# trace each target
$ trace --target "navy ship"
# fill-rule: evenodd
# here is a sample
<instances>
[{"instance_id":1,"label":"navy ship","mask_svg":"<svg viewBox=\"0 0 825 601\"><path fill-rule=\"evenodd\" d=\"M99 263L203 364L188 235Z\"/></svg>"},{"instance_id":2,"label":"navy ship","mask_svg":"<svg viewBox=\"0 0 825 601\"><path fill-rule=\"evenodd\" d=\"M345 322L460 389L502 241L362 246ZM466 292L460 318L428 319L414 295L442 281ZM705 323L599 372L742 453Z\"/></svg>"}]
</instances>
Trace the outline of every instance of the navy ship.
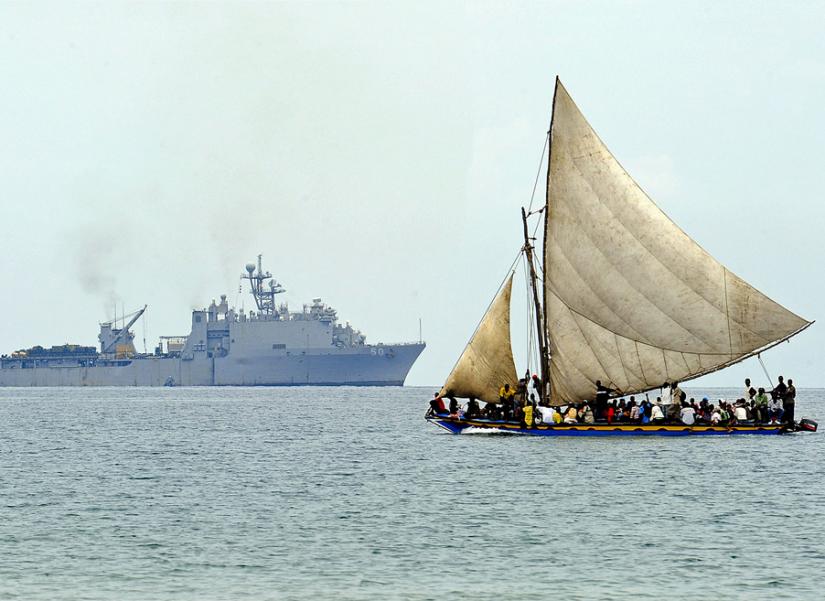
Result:
<instances>
[{"instance_id":1,"label":"navy ship","mask_svg":"<svg viewBox=\"0 0 825 601\"><path fill-rule=\"evenodd\" d=\"M257 265L249 263L240 278L248 284L257 309L248 312L229 307L225 294L204 309L192 311L189 335L163 336L152 354L136 352L133 334L130 329L145 312L146 306L127 317L100 324L99 347L70 344L45 348L38 346L0 356L0 386L253 386L332 385L401 386L414 362L425 347L424 341L392 344L382 343L368 344L365 335L347 323L339 323L337 312L318 297L300 311L290 311L286 303L276 303L276 296L286 291L268 271L264 272L259 254Z\"/></svg>"}]
</instances>

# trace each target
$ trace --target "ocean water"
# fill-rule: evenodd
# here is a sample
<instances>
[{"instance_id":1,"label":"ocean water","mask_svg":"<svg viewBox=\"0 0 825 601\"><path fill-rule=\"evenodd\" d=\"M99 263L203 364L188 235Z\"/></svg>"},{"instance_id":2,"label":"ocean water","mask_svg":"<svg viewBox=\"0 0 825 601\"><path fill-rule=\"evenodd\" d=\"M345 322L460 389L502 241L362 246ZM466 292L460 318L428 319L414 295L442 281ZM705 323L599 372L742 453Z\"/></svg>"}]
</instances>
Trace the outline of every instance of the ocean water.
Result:
<instances>
[{"instance_id":1,"label":"ocean water","mask_svg":"<svg viewBox=\"0 0 825 601\"><path fill-rule=\"evenodd\" d=\"M242 389L162 389L0 389L0 599L50 600L373 599L823 599L825 588L825 433L780 436L671 438L557 439L494 435L451 435L423 421L431 388L254 388ZM825 422L824 390L800 390L796 414Z\"/></svg>"}]
</instances>

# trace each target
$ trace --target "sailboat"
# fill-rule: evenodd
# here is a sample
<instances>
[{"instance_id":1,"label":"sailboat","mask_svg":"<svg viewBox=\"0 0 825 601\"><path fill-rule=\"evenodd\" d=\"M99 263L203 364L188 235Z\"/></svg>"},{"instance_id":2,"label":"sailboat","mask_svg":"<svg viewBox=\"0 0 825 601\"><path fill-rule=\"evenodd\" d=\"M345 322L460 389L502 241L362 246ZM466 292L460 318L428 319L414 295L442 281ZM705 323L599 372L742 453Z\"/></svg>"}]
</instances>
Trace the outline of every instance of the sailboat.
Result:
<instances>
[{"instance_id":1,"label":"sailboat","mask_svg":"<svg viewBox=\"0 0 825 601\"><path fill-rule=\"evenodd\" d=\"M532 305L530 319L535 325L539 405L554 407L576 406L595 399L599 381L616 397L646 393L673 382L683 382L731 366L792 338L812 325L733 274L669 219L619 164L585 118L557 77L547 140L547 172L545 205L535 211L522 209L524 245L519 252L526 262ZM513 275L508 274L439 393L439 397L469 399L498 404L503 383L515 388L518 378L510 338L510 309ZM427 420L454 433L485 428L534 435L633 435L776 434L801 427L797 424L686 425L679 423L549 423L507 421L430 411ZM528 226L530 217L543 215L543 250L537 254ZM815 421L801 420L802 429L816 430Z\"/></svg>"}]
</instances>

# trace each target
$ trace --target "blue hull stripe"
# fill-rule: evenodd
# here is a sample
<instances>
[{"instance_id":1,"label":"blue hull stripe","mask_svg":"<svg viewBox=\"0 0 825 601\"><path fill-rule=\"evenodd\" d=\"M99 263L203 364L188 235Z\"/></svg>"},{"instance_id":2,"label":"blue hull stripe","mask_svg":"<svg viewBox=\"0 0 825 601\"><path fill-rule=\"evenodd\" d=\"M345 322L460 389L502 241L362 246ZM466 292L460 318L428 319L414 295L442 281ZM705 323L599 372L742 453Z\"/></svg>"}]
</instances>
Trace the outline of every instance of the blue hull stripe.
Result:
<instances>
[{"instance_id":1,"label":"blue hull stripe","mask_svg":"<svg viewBox=\"0 0 825 601\"><path fill-rule=\"evenodd\" d=\"M446 417L427 417L426 420L455 434L459 434L471 427L474 431L485 430L535 436L637 436L641 435L670 436L725 435L742 434L775 435L783 433L786 429L780 425L765 425L715 426L697 425L693 426L675 425L635 425L631 424L613 425L602 424L592 425L581 424L571 425L543 425L532 428L525 428L517 424L484 420L459 420Z\"/></svg>"}]
</instances>

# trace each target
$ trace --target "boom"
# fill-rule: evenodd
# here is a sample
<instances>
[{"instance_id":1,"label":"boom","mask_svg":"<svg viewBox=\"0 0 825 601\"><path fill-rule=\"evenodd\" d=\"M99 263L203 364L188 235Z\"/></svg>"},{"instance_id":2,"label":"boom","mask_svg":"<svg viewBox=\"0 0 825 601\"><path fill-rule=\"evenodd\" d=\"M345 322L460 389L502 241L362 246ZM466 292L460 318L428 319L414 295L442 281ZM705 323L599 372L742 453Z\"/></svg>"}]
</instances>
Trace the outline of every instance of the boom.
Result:
<instances>
[{"instance_id":1,"label":"boom","mask_svg":"<svg viewBox=\"0 0 825 601\"><path fill-rule=\"evenodd\" d=\"M129 330L129 329L143 314L149 305L144 305L144 307L135 313L128 323L123 327L109 343L106 347L102 349L102 354L109 352L122 338Z\"/></svg>"}]
</instances>

